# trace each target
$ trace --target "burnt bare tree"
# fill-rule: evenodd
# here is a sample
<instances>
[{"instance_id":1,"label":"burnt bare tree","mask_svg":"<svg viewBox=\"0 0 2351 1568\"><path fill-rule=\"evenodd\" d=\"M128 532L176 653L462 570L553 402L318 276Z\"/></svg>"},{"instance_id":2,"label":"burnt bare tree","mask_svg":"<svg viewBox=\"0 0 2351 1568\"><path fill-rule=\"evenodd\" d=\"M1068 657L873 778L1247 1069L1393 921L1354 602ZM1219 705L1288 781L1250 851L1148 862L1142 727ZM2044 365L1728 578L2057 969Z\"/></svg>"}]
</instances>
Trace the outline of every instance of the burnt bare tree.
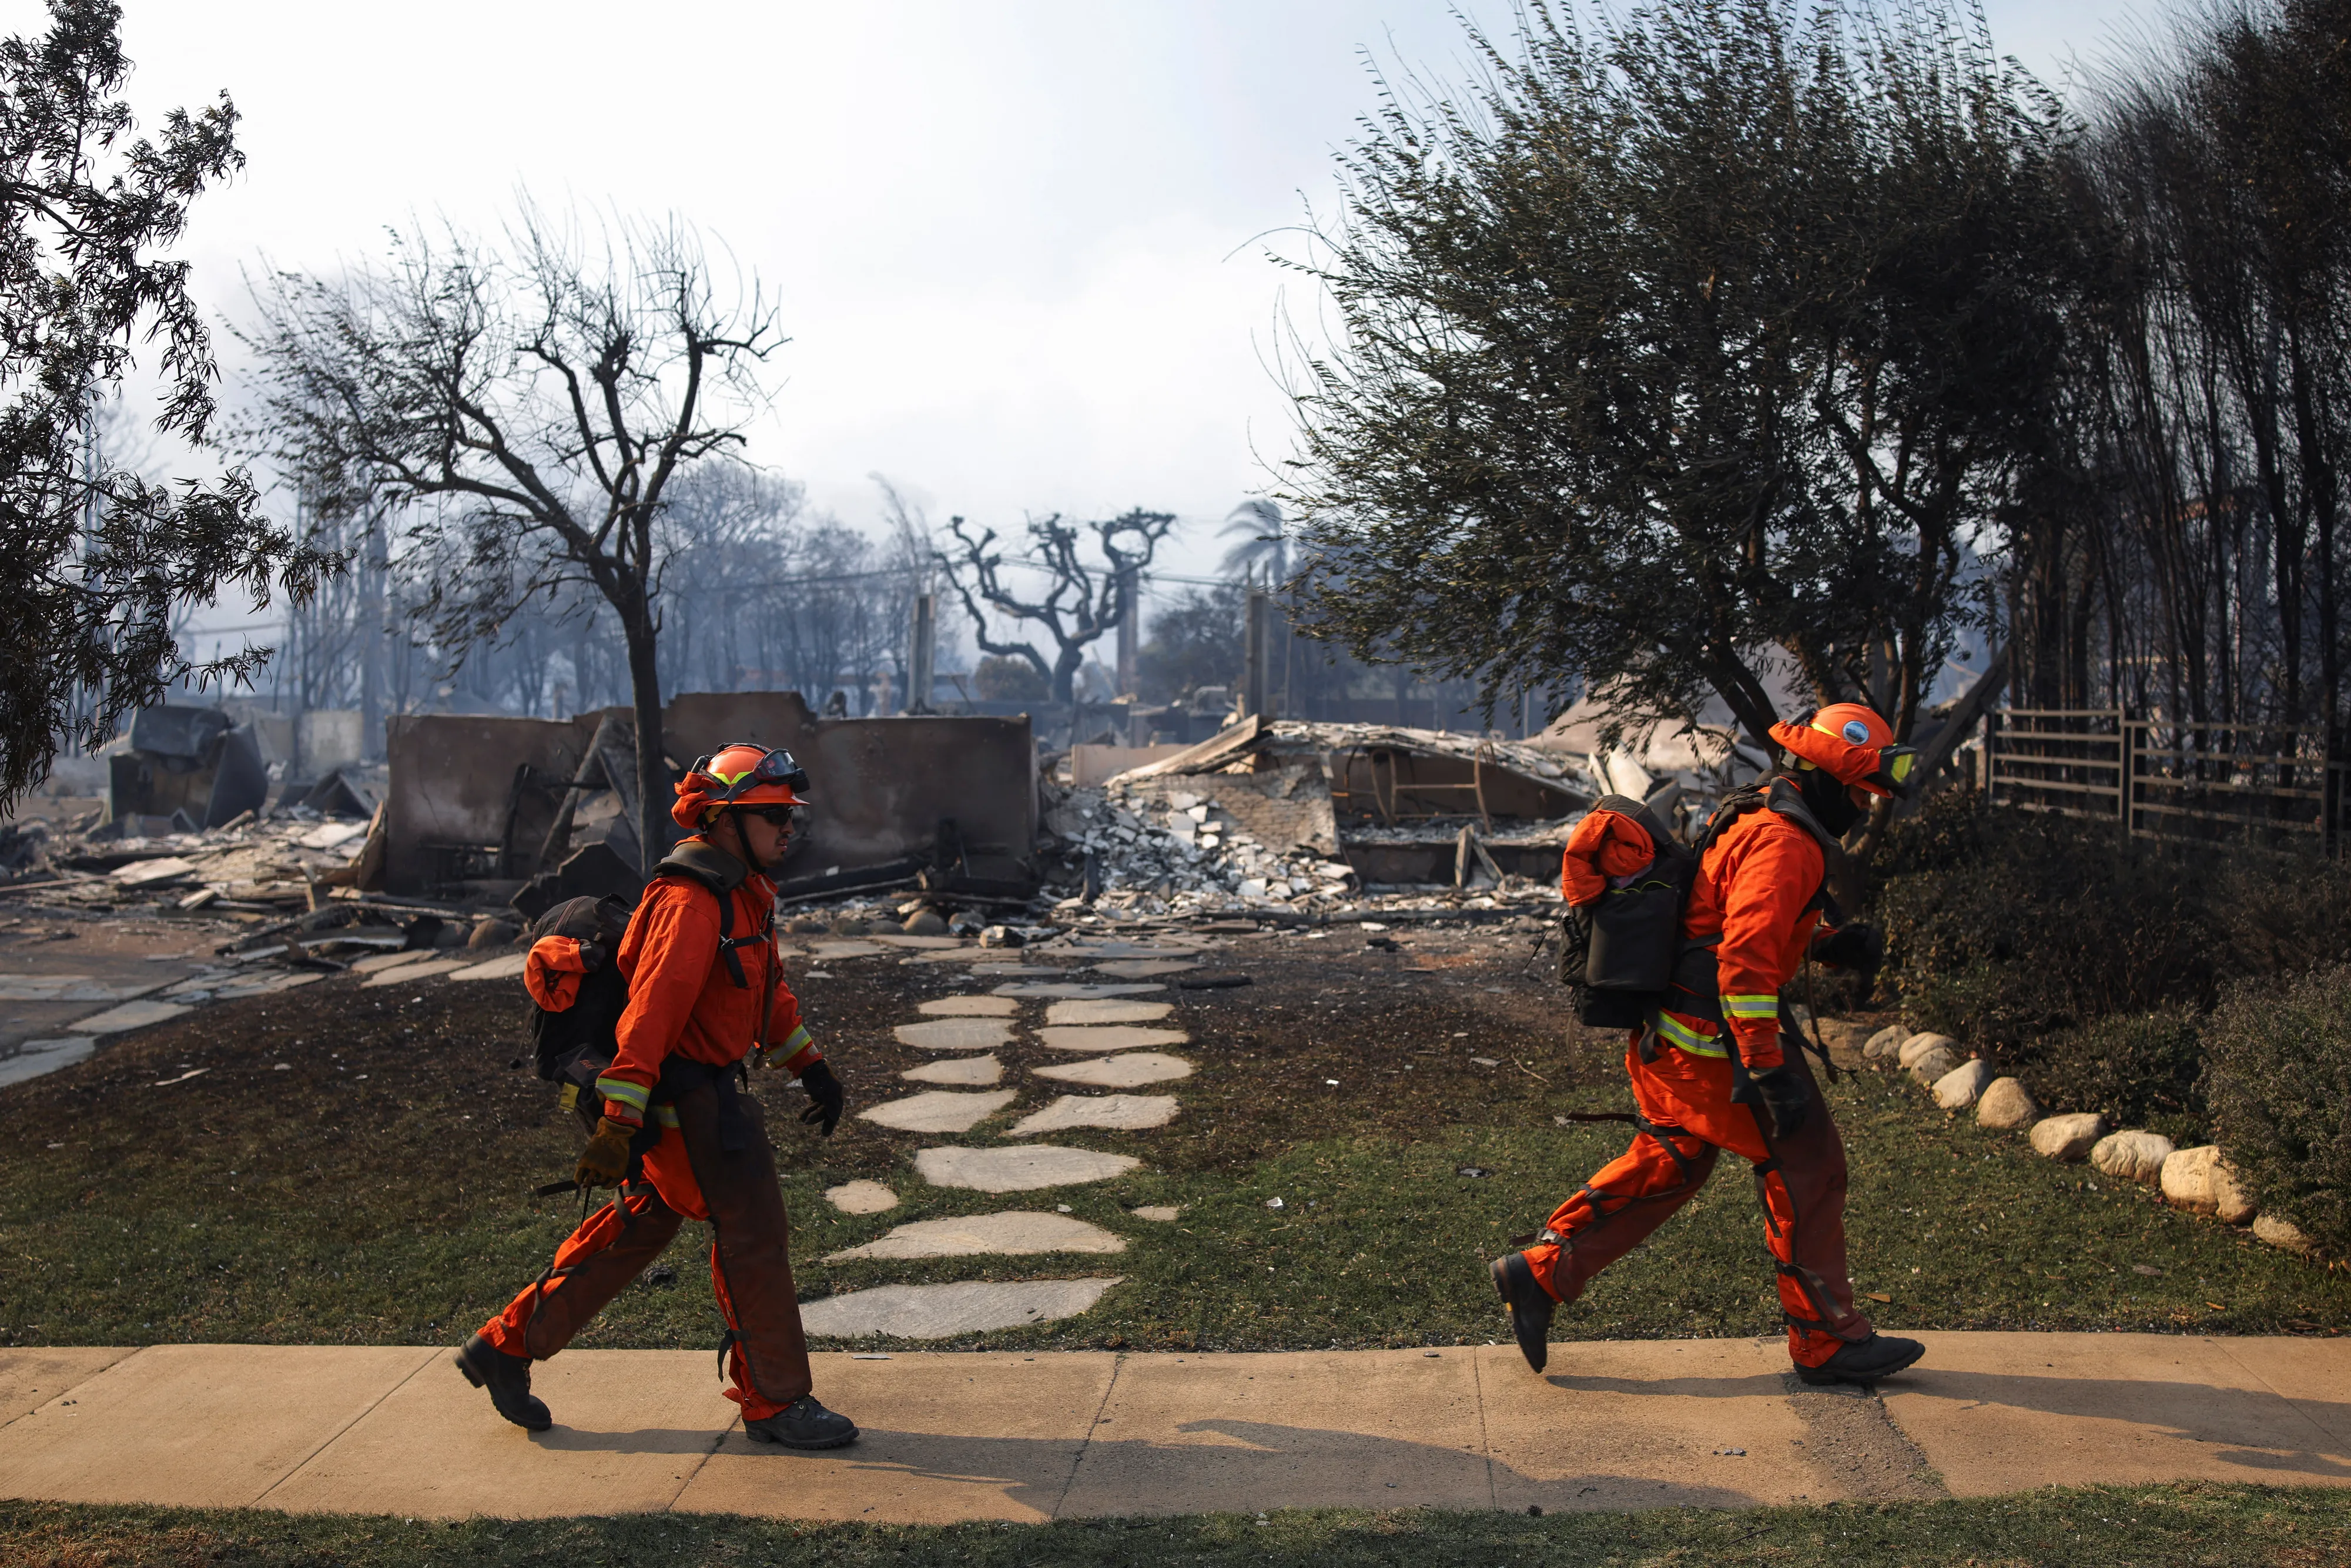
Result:
<instances>
[{"instance_id":1,"label":"burnt bare tree","mask_svg":"<svg viewBox=\"0 0 2351 1568\"><path fill-rule=\"evenodd\" d=\"M674 486L706 466L740 461L747 421L763 401L758 368L783 340L757 282L723 288L695 235L681 224L627 223L588 239L527 204L499 246L455 233L400 235L385 261L326 279L282 274L256 294L260 323L247 339L257 358L270 455L318 494L372 492L408 507L411 553L430 564L430 597L419 609L439 647L455 657L492 639L535 596L592 593L612 614L624 645L635 722L642 844L667 842L669 781L661 727L660 598L670 538L662 523Z\"/></svg>"},{"instance_id":2,"label":"burnt bare tree","mask_svg":"<svg viewBox=\"0 0 2351 1568\"><path fill-rule=\"evenodd\" d=\"M962 516L950 518L949 531L958 548L937 552L936 562L954 586L974 624L976 643L987 653L1022 660L1049 683L1053 701L1069 705L1089 646L1137 614L1141 578L1176 521L1174 514L1136 508L1112 519L1080 524L1064 522L1059 513L1027 524L1028 551L1009 558L992 528L974 536ZM987 611L1019 624L1039 626L1052 639L1056 650L1050 659L1030 642L998 639L989 634ZM1044 591L1024 596L1008 579L1008 571L1032 571L1044 579ZM1098 562L1087 559L1081 549L1091 533Z\"/></svg>"},{"instance_id":3,"label":"burnt bare tree","mask_svg":"<svg viewBox=\"0 0 2351 1568\"><path fill-rule=\"evenodd\" d=\"M209 478L160 484L100 460L99 430L135 361L133 343L161 340L159 433L200 452L209 449L216 374L208 331L187 289L188 264L162 256L181 235L193 199L242 167L228 96L197 113L172 110L156 138L139 137L120 90L132 68L120 48L120 6L110 0L49 0L47 35L0 39L0 592L9 610L0 620L0 809L46 775L60 744L102 745L128 714L183 682L199 685L248 678L272 652L258 645L204 662L187 656L174 631L175 617L240 584L260 607L279 588L298 601L334 563L262 514L257 490L240 468Z\"/></svg>"}]
</instances>

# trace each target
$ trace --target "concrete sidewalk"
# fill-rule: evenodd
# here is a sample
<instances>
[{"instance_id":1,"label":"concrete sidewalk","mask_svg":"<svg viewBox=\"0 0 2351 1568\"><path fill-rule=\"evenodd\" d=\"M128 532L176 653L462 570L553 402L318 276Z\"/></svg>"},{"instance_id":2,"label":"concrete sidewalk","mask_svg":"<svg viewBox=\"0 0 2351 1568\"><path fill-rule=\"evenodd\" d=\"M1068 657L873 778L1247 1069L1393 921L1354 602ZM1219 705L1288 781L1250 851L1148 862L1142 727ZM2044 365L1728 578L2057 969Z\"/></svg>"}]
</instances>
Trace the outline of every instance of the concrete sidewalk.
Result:
<instances>
[{"instance_id":1,"label":"concrete sidewalk","mask_svg":"<svg viewBox=\"0 0 2351 1568\"><path fill-rule=\"evenodd\" d=\"M1550 1374L1532 1376L1510 1347L1271 1354L895 1354L885 1359L818 1355L818 1395L865 1428L857 1446L821 1455L755 1447L732 1420L707 1352L571 1351L536 1372L557 1427L535 1437L504 1423L451 1366L449 1348L193 1345L0 1352L0 1497L446 1516L542 1516L676 1510L883 1522L935 1522L1328 1506L1609 1510L1991 1494L2041 1486L2188 1479L2335 1485L2351 1479L2351 1346L2341 1341L2112 1334L1933 1333L1927 1362L1871 1396L1794 1385L1778 1341L1618 1342L1557 1344Z\"/></svg>"}]
</instances>

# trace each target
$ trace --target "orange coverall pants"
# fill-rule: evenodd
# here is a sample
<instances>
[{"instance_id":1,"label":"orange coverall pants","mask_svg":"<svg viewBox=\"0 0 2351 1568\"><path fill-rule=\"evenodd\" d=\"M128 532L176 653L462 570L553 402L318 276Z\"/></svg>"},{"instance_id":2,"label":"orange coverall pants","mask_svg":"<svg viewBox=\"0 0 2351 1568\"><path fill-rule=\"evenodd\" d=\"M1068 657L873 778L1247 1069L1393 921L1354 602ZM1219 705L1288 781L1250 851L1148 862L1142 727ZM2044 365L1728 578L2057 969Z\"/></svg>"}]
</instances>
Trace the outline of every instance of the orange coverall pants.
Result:
<instances>
[{"instance_id":1,"label":"orange coverall pants","mask_svg":"<svg viewBox=\"0 0 2351 1568\"><path fill-rule=\"evenodd\" d=\"M776 1414L812 1389L812 1375L788 1259L789 1231L772 1153L755 1099L740 1101L754 1124L747 1147L729 1152L721 1148L717 1094L705 1087L681 1097L675 1106L680 1125L663 1127L660 1142L642 1157L643 1180L629 1181L611 1201L588 1217L559 1247L549 1274L525 1290L481 1330L482 1337L504 1353L544 1361L559 1352L595 1314L664 1251L685 1218L712 1223L711 1270L715 1295L728 1329L723 1352L731 1385L724 1393L737 1403L747 1422Z\"/></svg>"},{"instance_id":2,"label":"orange coverall pants","mask_svg":"<svg viewBox=\"0 0 2351 1568\"><path fill-rule=\"evenodd\" d=\"M1875 1331L1853 1305L1843 1219L1848 1172L1842 1140L1811 1077L1802 1048L1788 1041L1785 1061L1806 1082L1812 1112L1792 1139L1771 1139L1748 1104L1732 1103L1730 1061L1662 1044L1650 1063L1628 1050L1626 1063L1639 1113L1646 1124L1625 1153L1594 1175L1548 1218L1545 1239L1524 1252L1535 1278L1556 1300L1572 1302L1602 1270L1646 1239L1705 1184L1719 1152L1726 1149L1753 1163L1792 1359L1808 1367L1826 1362L1844 1343L1866 1340Z\"/></svg>"}]
</instances>

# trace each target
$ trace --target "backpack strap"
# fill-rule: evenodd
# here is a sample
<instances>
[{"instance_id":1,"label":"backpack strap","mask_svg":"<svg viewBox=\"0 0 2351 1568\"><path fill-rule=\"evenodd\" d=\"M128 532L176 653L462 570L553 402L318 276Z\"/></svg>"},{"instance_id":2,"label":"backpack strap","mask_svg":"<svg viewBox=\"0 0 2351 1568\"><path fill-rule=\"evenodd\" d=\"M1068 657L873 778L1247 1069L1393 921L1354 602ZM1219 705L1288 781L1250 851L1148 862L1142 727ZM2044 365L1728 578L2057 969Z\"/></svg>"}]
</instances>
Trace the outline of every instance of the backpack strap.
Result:
<instances>
[{"instance_id":1,"label":"backpack strap","mask_svg":"<svg viewBox=\"0 0 2351 1568\"><path fill-rule=\"evenodd\" d=\"M738 950L767 939L772 929L772 912L758 929L745 936L734 936L735 911L732 894L747 878L749 871L740 861L705 841L688 840L678 844L653 870L656 876L673 876L697 883L710 890L718 900L720 928L719 953L736 987L748 989L748 980Z\"/></svg>"}]
</instances>

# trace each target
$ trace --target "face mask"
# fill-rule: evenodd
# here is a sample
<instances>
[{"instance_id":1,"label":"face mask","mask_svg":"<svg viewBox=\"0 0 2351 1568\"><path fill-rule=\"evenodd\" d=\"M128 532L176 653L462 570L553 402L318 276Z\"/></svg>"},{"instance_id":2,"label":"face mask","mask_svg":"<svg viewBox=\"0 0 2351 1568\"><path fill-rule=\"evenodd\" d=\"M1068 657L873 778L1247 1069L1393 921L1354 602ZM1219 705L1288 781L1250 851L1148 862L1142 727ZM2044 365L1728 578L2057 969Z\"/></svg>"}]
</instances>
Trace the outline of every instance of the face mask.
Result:
<instances>
[{"instance_id":1,"label":"face mask","mask_svg":"<svg viewBox=\"0 0 2351 1568\"><path fill-rule=\"evenodd\" d=\"M1853 802L1848 789L1823 768L1799 770L1798 777L1804 803L1823 827L1834 836L1842 838L1860 820L1861 809Z\"/></svg>"}]
</instances>

